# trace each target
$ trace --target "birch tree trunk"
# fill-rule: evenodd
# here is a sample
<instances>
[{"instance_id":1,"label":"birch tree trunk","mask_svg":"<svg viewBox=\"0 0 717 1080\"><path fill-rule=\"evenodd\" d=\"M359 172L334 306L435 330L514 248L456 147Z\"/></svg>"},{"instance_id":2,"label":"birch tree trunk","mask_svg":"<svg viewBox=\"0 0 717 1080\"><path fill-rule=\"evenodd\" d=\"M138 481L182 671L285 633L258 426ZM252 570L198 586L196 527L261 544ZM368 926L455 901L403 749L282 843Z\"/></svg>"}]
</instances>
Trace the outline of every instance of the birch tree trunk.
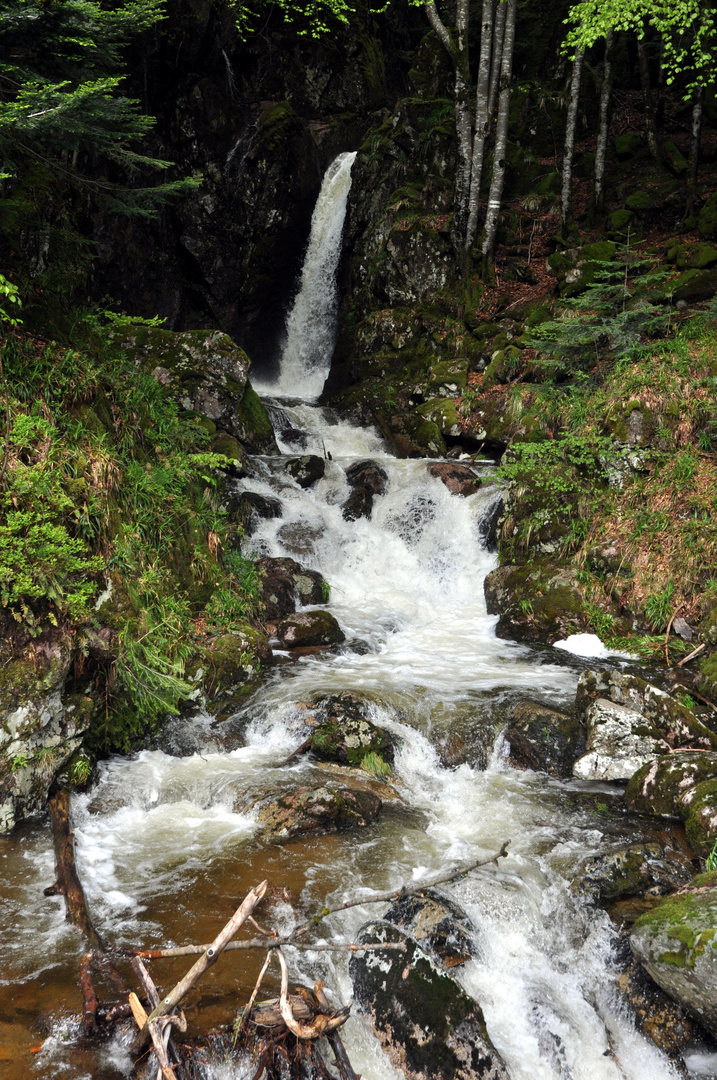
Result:
<instances>
[{"instance_id":1,"label":"birch tree trunk","mask_svg":"<svg viewBox=\"0 0 717 1080\"><path fill-rule=\"evenodd\" d=\"M505 161L507 142L513 54L515 34L517 0L503 0L507 9L500 72L500 90L499 94L493 169L481 250L484 261L484 276L492 277L492 261L501 205L505 174Z\"/></svg>"},{"instance_id":2,"label":"birch tree trunk","mask_svg":"<svg viewBox=\"0 0 717 1080\"><path fill-rule=\"evenodd\" d=\"M490 125L490 115L488 107L494 15L494 0L483 0L479 64L476 94L475 129L471 169L469 212L465 240L465 251L472 247L476 236L482 174L486 141Z\"/></svg>"},{"instance_id":3,"label":"birch tree trunk","mask_svg":"<svg viewBox=\"0 0 717 1080\"><path fill-rule=\"evenodd\" d=\"M506 16L508 5L507 0L498 0L494 24L491 68L487 111L489 120L494 116L497 98L505 30Z\"/></svg>"},{"instance_id":4,"label":"birch tree trunk","mask_svg":"<svg viewBox=\"0 0 717 1080\"><path fill-rule=\"evenodd\" d=\"M470 77L468 35L470 0L456 0L456 35L454 41L442 20L433 0L424 4L428 21L447 51L454 65L455 74L454 91L454 112L457 140L457 158L452 235L454 247L458 254L462 253L464 247L470 194L472 143L472 118L470 96Z\"/></svg>"},{"instance_id":5,"label":"birch tree trunk","mask_svg":"<svg viewBox=\"0 0 717 1080\"><path fill-rule=\"evenodd\" d=\"M645 116L648 148L653 159L656 163L661 164L661 157L658 137L656 116L650 78L646 42L644 36L638 40L638 61Z\"/></svg>"},{"instance_id":6,"label":"birch tree trunk","mask_svg":"<svg viewBox=\"0 0 717 1080\"><path fill-rule=\"evenodd\" d=\"M694 203L696 195L703 111L704 87L700 86L696 93L692 111L692 130L687 187L687 196L685 212L685 219L689 220L692 216Z\"/></svg>"},{"instance_id":7,"label":"birch tree trunk","mask_svg":"<svg viewBox=\"0 0 717 1080\"><path fill-rule=\"evenodd\" d=\"M584 51L584 47L577 48L572 70L570 96L566 121L566 128L562 175L561 216L561 224L564 230L567 226L571 215L572 191L572 175L574 155L575 139Z\"/></svg>"},{"instance_id":8,"label":"birch tree trunk","mask_svg":"<svg viewBox=\"0 0 717 1080\"><path fill-rule=\"evenodd\" d=\"M600 94L598 135L596 149L593 196L593 212L601 212L604 200L604 192L603 187L609 126L609 113L613 74L613 54L614 30L610 29L606 36L603 75Z\"/></svg>"}]
</instances>

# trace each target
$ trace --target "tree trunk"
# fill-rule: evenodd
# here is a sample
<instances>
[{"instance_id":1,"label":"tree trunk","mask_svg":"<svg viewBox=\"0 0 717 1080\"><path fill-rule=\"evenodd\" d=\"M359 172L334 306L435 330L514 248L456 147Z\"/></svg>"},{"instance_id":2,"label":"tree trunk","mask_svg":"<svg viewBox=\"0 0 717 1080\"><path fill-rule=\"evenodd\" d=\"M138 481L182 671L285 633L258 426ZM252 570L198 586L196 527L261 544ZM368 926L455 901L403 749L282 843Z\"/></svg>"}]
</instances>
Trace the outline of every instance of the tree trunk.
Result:
<instances>
[{"instance_id":1,"label":"tree trunk","mask_svg":"<svg viewBox=\"0 0 717 1080\"><path fill-rule=\"evenodd\" d=\"M484 262L484 276L492 276L492 259L498 225L504 183L512 70L512 63L515 34L517 0L503 0L507 7L500 75L500 90L499 94L493 169L483 236L482 251Z\"/></svg>"},{"instance_id":2,"label":"tree trunk","mask_svg":"<svg viewBox=\"0 0 717 1080\"><path fill-rule=\"evenodd\" d=\"M494 24L491 69L487 112L490 121L494 115L497 98L505 30L506 16L508 5L507 0L499 0L497 7Z\"/></svg>"},{"instance_id":3,"label":"tree trunk","mask_svg":"<svg viewBox=\"0 0 717 1080\"><path fill-rule=\"evenodd\" d=\"M483 0L479 65L476 96L475 130L472 159L468 222L466 231L465 246L466 252L472 247L476 234L485 146L490 124L490 117L488 106L494 14L494 0Z\"/></svg>"},{"instance_id":4,"label":"tree trunk","mask_svg":"<svg viewBox=\"0 0 717 1080\"><path fill-rule=\"evenodd\" d=\"M656 163L661 164L661 158L657 128L656 116L650 79L646 42L644 35L637 43L639 69L645 116L647 141L650 154Z\"/></svg>"},{"instance_id":5,"label":"tree trunk","mask_svg":"<svg viewBox=\"0 0 717 1080\"><path fill-rule=\"evenodd\" d=\"M614 30L610 28L605 40L605 55L599 107L599 123L596 150L593 196L593 210L596 214L602 210L604 199L604 192L603 187L609 126L609 113L613 74L613 54Z\"/></svg>"},{"instance_id":6,"label":"tree trunk","mask_svg":"<svg viewBox=\"0 0 717 1080\"><path fill-rule=\"evenodd\" d=\"M584 48L580 46L576 52L572 70L570 97L566 121L565 145L563 159L561 209L561 222L563 229L567 228L571 213L572 193L572 176L577 118L579 102L581 78L584 54Z\"/></svg>"},{"instance_id":7,"label":"tree trunk","mask_svg":"<svg viewBox=\"0 0 717 1080\"><path fill-rule=\"evenodd\" d=\"M691 219L696 195L702 123L704 92L704 87L700 86L696 93L692 111L692 135L690 151L687 187L687 196L685 212L685 220Z\"/></svg>"}]
</instances>

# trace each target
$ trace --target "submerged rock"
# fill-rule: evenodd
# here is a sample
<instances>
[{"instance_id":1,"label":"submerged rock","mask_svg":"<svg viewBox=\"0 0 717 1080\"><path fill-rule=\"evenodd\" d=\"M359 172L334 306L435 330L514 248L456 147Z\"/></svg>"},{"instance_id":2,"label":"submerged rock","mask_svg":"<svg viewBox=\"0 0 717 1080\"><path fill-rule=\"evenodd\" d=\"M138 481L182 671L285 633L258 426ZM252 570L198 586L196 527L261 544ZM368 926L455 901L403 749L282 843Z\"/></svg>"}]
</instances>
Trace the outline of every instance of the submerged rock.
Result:
<instances>
[{"instance_id":1,"label":"submerged rock","mask_svg":"<svg viewBox=\"0 0 717 1080\"><path fill-rule=\"evenodd\" d=\"M362 517L370 518L373 507L373 495L371 491L364 487L355 487L349 497L342 505L342 515L345 520L350 521L354 521Z\"/></svg>"},{"instance_id":2,"label":"submerged rock","mask_svg":"<svg viewBox=\"0 0 717 1080\"><path fill-rule=\"evenodd\" d=\"M325 460L317 455L304 455L290 461L286 466L286 470L303 489L308 488L324 476L325 468Z\"/></svg>"},{"instance_id":3,"label":"submerged rock","mask_svg":"<svg viewBox=\"0 0 717 1080\"><path fill-rule=\"evenodd\" d=\"M384 495L388 485L388 473L373 460L364 460L351 465L346 471L346 479L349 486L364 488L374 495Z\"/></svg>"},{"instance_id":4,"label":"submerged rock","mask_svg":"<svg viewBox=\"0 0 717 1080\"><path fill-rule=\"evenodd\" d=\"M481 481L468 466L455 463L439 462L428 465L428 471L430 475L440 480L452 494L467 497L477 492L481 485Z\"/></svg>"},{"instance_id":5,"label":"submerged rock","mask_svg":"<svg viewBox=\"0 0 717 1080\"><path fill-rule=\"evenodd\" d=\"M717 776L717 753L708 753L689 751L681 751L654 758L642 766L630 779L625 794L626 805L632 811L654 817L680 819L683 811L682 799L690 790L703 781Z\"/></svg>"},{"instance_id":6,"label":"submerged rock","mask_svg":"<svg viewBox=\"0 0 717 1080\"><path fill-rule=\"evenodd\" d=\"M277 530L277 537L285 549L300 555L313 555L315 547L315 543L325 532L324 526L311 523L307 521L297 521L284 524Z\"/></svg>"},{"instance_id":7,"label":"submerged rock","mask_svg":"<svg viewBox=\"0 0 717 1080\"><path fill-rule=\"evenodd\" d=\"M341 643L345 640L345 636L334 616L324 610L295 613L281 620L276 629L277 638L285 648L294 648L310 646L324 646Z\"/></svg>"},{"instance_id":8,"label":"submerged rock","mask_svg":"<svg viewBox=\"0 0 717 1080\"><path fill-rule=\"evenodd\" d=\"M713 1036L717 1036L717 921L717 871L697 876L688 887L668 897L637 921L630 937L631 948L642 965L658 985L693 1016L700 1021Z\"/></svg>"},{"instance_id":9,"label":"submerged rock","mask_svg":"<svg viewBox=\"0 0 717 1080\"><path fill-rule=\"evenodd\" d=\"M400 1069L410 1080L508 1080L508 1074L488 1035L481 1007L439 965L434 958L391 922L377 920L365 924L356 940L363 943L404 942L407 952L372 952L352 955L349 964L356 1002L360 1010L370 1017L375 1031L394 1066Z\"/></svg>"},{"instance_id":10,"label":"submerged rock","mask_svg":"<svg viewBox=\"0 0 717 1080\"><path fill-rule=\"evenodd\" d=\"M694 1024L685 1010L668 996L645 972L635 957L631 956L627 967L618 978L618 986L623 999L627 1004L637 1027L664 1052L673 1057L677 1056L693 1038Z\"/></svg>"},{"instance_id":11,"label":"submerged rock","mask_svg":"<svg viewBox=\"0 0 717 1080\"><path fill-rule=\"evenodd\" d=\"M381 809L381 799L370 791L323 785L311 787L301 787L292 792L283 794L263 805L258 812L258 822L273 840L287 840L304 835L318 835L365 827L377 819Z\"/></svg>"},{"instance_id":12,"label":"submerged rock","mask_svg":"<svg viewBox=\"0 0 717 1080\"><path fill-rule=\"evenodd\" d=\"M509 745L509 761L516 768L543 771L558 777L567 777L571 775L575 759L584 747L584 730L575 718L537 703L523 700L514 707L503 735Z\"/></svg>"}]
</instances>

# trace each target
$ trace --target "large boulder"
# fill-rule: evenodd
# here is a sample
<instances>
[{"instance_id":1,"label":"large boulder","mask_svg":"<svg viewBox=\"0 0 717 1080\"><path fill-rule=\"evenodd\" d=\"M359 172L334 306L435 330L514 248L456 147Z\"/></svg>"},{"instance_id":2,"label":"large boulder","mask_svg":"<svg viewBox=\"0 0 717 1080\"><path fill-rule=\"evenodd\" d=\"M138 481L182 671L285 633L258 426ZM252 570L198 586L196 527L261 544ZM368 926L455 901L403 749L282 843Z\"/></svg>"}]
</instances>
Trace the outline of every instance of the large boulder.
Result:
<instances>
[{"instance_id":1,"label":"large boulder","mask_svg":"<svg viewBox=\"0 0 717 1080\"><path fill-rule=\"evenodd\" d=\"M658 985L702 1024L713 1036L717 1036L717 921L717 871L697 876L689 886L668 897L636 922L630 937L630 945L637 958Z\"/></svg>"},{"instance_id":2,"label":"large boulder","mask_svg":"<svg viewBox=\"0 0 717 1080\"><path fill-rule=\"evenodd\" d=\"M324 476L325 468L325 460L317 455L308 454L295 458L288 462L286 470L299 486L305 489L311 486Z\"/></svg>"},{"instance_id":3,"label":"large boulder","mask_svg":"<svg viewBox=\"0 0 717 1080\"><path fill-rule=\"evenodd\" d=\"M258 813L259 824L271 839L285 841L298 836L327 834L354 828L363 828L377 819L381 809L381 800L376 794L365 790L327 785L303 787L284 793L261 806Z\"/></svg>"},{"instance_id":4,"label":"large boulder","mask_svg":"<svg viewBox=\"0 0 717 1080\"><path fill-rule=\"evenodd\" d=\"M426 954L431 955L442 969L447 970L466 963L476 952L474 928L465 912L453 901L432 889L427 889L424 893L404 898L393 904L385 916L385 920L396 926L414 941Z\"/></svg>"},{"instance_id":5,"label":"large boulder","mask_svg":"<svg viewBox=\"0 0 717 1080\"><path fill-rule=\"evenodd\" d=\"M256 675L260 666L271 663L273 656L266 634L247 624L241 630L219 636L205 652L206 671L204 678L204 686L207 693L215 700L232 694Z\"/></svg>"},{"instance_id":6,"label":"large boulder","mask_svg":"<svg viewBox=\"0 0 717 1080\"><path fill-rule=\"evenodd\" d=\"M407 951L370 952L352 955L349 966L357 1007L370 1017L374 1029L393 1064L411 1080L508 1080L507 1071L489 1038L481 1008L447 973L437 954L427 951L391 922L376 920L364 925L356 940L364 944L404 943ZM422 939L426 949L430 948L427 934Z\"/></svg>"},{"instance_id":7,"label":"large boulder","mask_svg":"<svg viewBox=\"0 0 717 1080\"><path fill-rule=\"evenodd\" d=\"M625 794L626 805L632 811L657 818L680 819L683 809L682 799L692 789L703 781L717 776L717 753L682 751L660 756L645 763L630 779Z\"/></svg>"},{"instance_id":8,"label":"large boulder","mask_svg":"<svg viewBox=\"0 0 717 1080\"><path fill-rule=\"evenodd\" d=\"M498 636L518 641L551 644L584 629L584 605L575 570L541 558L522 566L507 565L496 568L486 576L484 587L488 614L499 615L496 631Z\"/></svg>"},{"instance_id":9,"label":"large boulder","mask_svg":"<svg viewBox=\"0 0 717 1080\"><path fill-rule=\"evenodd\" d=\"M370 518L372 513L373 505L373 494L369 489L362 487L354 487L351 493L342 505L342 515L345 520L350 521L355 521L362 517Z\"/></svg>"},{"instance_id":10,"label":"large boulder","mask_svg":"<svg viewBox=\"0 0 717 1080\"><path fill-rule=\"evenodd\" d=\"M670 998L647 974L634 956L630 953L630 960L616 981L623 1000L627 1005L637 1027L663 1051L675 1059L693 1039L694 1027L692 1019L683 1008Z\"/></svg>"},{"instance_id":11,"label":"large boulder","mask_svg":"<svg viewBox=\"0 0 717 1080\"><path fill-rule=\"evenodd\" d=\"M628 780L654 757L684 746L717 750L717 736L699 720L692 711L643 679L616 671L610 672L584 671L579 678L576 699L576 712L585 719L587 731L587 752L575 763L573 774L578 778L592 780Z\"/></svg>"},{"instance_id":12,"label":"large boulder","mask_svg":"<svg viewBox=\"0 0 717 1080\"><path fill-rule=\"evenodd\" d=\"M694 850L706 859L717 842L717 778L712 778L698 784L685 793L681 801L682 813L687 839Z\"/></svg>"},{"instance_id":13,"label":"large boulder","mask_svg":"<svg viewBox=\"0 0 717 1080\"><path fill-rule=\"evenodd\" d=\"M52 781L79 747L92 716L92 701L82 695L62 696L72 657L71 640L60 632L38 637L0 666L0 833L8 832L21 821L43 811Z\"/></svg>"},{"instance_id":14,"label":"large boulder","mask_svg":"<svg viewBox=\"0 0 717 1080\"><path fill-rule=\"evenodd\" d=\"M132 326L116 342L127 354L165 386L182 410L207 418L220 428L237 439L253 453L278 453L273 430L266 410L248 381L250 358L227 335L218 331L201 330L177 332L146 326Z\"/></svg>"},{"instance_id":15,"label":"large boulder","mask_svg":"<svg viewBox=\"0 0 717 1080\"><path fill-rule=\"evenodd\" d=\"M345 636L334 616L324 610L318 610L296 613L281 620L277 625L276 634L282 645L287 648L294 648L314 646L327 646L341 643L345 640Z\"/></svg>"},{"instance_id":16,"label":"large boulder","mask_svg":"<svg viewBox=\"0 0 717 1080\"><path fill-rule=\"evenodd\" d=\"M384 762L393 763L395 750L394 742L388 733L365 718L344 715L338 717L332 716L317 727L313 733L311 745L312 752L318 759L354 766L360 766L368 755L378 755Z\"/></svg>"},{"instance_id":17,"label":"large boulder","mask_svg":"<svg viewBox=\"0 0 717 1080\"><path fill-rule=\"evenodd\" d=\"M514 707L504 731L504 737L509 746L508 759L515 768L542 771L558 777L570 777L576 757L584 750L584 730L575 718L537 703L523 700Z\"/></svg>"}]
</instances>

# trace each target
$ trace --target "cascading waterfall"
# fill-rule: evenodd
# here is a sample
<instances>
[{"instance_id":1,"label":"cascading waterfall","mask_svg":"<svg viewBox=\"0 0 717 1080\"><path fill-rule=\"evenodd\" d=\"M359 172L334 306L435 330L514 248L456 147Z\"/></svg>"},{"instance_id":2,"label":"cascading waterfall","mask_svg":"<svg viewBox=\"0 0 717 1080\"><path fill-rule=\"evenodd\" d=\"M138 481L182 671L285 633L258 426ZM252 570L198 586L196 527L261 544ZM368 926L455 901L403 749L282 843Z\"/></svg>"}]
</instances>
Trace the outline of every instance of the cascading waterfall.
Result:
<instances>
[{"instance_id":1,"label":"cascading waterfall","mask_svg":"<svg viewBox=\"0 0 717 1080\"><path fill-rule=\"evenodd\" d=\"M310 237L304 261L299 289L286 323L286 339L282 354L278 381L268 389L277 396L316 399L320 394L328 374L336 333L337 301L336 279L341 252L341 245L353 164L357 152L339 154L326 171L312 218Z\"/></svg>"},{"instance_id":2,"label":"cascading waterfall","mask_svg":"<svg viewBox=\"0 0 717 1080\"><path fill-rule=\"evenodd\" d=\"M452 495L421 461L399 461L387 453L378 435L305 402L285 407L285 431L301 432L305 450L328 454L324 478L305 491L286 473L286 457L256 459L246 488L281 500L282 516L260 521L249 542L252 553L295 557L323 573L331 585L331 607L348 639L338 651L275 666L234 717L217 724L207 713L176 723L160 749L103 762L96 787L72 801L78 867L96 924L108 941L120 947L152 947L163 941L209 940L247 888L265 877L290 888L303 917L327 903L339 904L363 888L381 890L433 875L447 864L477 859L512 838L509 858L446 887L475 925L476 951L457 977L484 1009L490 1036L503 1057L512 1080L676 1080L674 1068L623 1012L613 988L614 933L607 915L573 896L567 884L584 858L639 839L634 823L594 814L579 800L587 785L514 770L503 759L498 730L512 702L526 697L569 708L582 660L549 650L534 650L497 639L484 602L483 579L497 561L481 541L480 523L499 497L491 465L481 466L482 488L468 499ZM262 794L290 784L327 783L332 771L304 756L284 763L307 736L298 702L344 689L370 696L373 718L399 739L393 777L398 806L389 806L377 824L365 830L278 847L261 839L253 806ZM53 978L60 988L50 1032L29 1068L23 1061L9 1079L124 1077L131 1066L122 1039L73 1057L74 1029L62 1018L65 999L76 1000L76 940L63 917L62 900L41 895L53 872L48 831L31 826L0 851L0 906L12 931L0 938L0 960L17 998L46 1002L42 988ZM328 269L319 262L319 234L334 238L322 248L336 260L343 217L332 198L310 247L294 326L307 325L326 305ZM195 1009L200 1028L227 1022L227 1010L248 998L262 958L218 963L209 997ZM349 490L345 469L369 455L388 472L388 490L376 498L371 517L347 522L340 511ZM341 1031L354 1067L368 1080L401 1080L366 1023L356 1016ZM321 979L345 1002L353 997L346 957L308 950L290 956L293 979ZM286 352L279 392L310 397L325 375L313 349ZM326 936L353 941L362 922L381 913L376 907L357 907L321 923ZM221 1065L208 1074L214 1080L245 1080L254 1070ZM332 165L332 179L348 189L351 154ZM288 922L289 912L271 909L269 919Z\"/></svg>"}]
</instances>

